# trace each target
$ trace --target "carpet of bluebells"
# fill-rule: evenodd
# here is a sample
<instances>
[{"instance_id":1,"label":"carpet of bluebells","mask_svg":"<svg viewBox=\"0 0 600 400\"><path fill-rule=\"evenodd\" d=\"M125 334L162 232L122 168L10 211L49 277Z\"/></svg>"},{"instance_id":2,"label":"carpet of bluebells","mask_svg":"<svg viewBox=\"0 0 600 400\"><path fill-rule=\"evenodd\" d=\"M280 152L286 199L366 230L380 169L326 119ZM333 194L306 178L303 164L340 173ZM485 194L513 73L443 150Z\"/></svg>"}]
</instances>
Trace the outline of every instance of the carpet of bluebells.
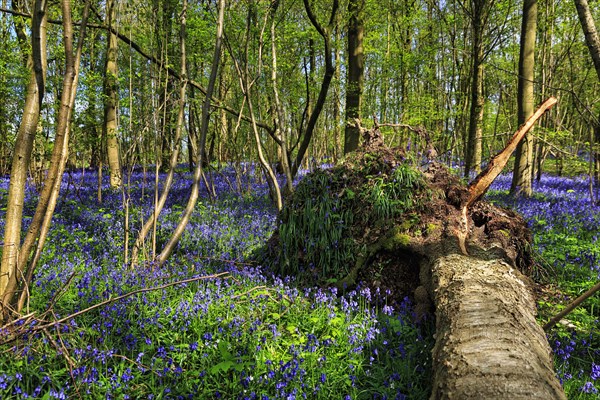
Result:
<instances>
[{"instance_id":1,"label":"carpet of bluebells","mask_svg":"<svg viewBox=\"0 0 600 400\"><path fill-rule=\"evenodd\" d=\"M97 176L88 170L66 174L50 237L36 273L27 312L41 313L49 309L56 320L98 303L143 288L152 288L182 280L224 272L228 275L140 293L87 312L44 332L27 335L0 347L0 399L40 398L175 399L183 398L264 399L336 398L343 399L424 399L429 397L433 321L415 323L409 299L394 308L386 302L386 295L363 288L342 295L334 290L295 286L293 278L279 278L247 260L267 240L276 225L276 214L266 194L266 185L256 180L257 174L250 168L237 178L233 169L226 168L209 176L218 196L211 202L204 193L187 230L170 262L161 268L144 264L131 271L124 263L125 223L124 202L128 207L132 242L143 218L149 217L154 191L152 174L133 172L124 191L111 191L105 178L102 204L97 202ZM515 201L506 195L509 177L500 177L489 197L495 202L516 208L530 221L544 265L556 285L574 296L600 277L600 253L596 245L600 214L589 202L586 180L544 177L532 199ZM600 339L596 327L600 302L594 298L571 317L576 329L557 328L550 335L559 376L570 398L596 398L600 385ZM190 174L180 171L160 220L156 245L160 250L180 217L189 192ZM35 206L36 191L29 187L24 222L26 226ZM0 179L0 216L5 210L8 179ZM547 304L549 314L556 311L556 304ZM5 221L0 217L0 231Z\"/></svg>"},{"instance_id":2,"label":"carpet of bluebells","mask_svg":"<svg viewBox=\"0 0 600 400\"><path fill-rule=\"evenodd\" d=\"M35 275L28 312L41 313L51 307L53 318L59 319L93 305L142 288L151 288L177 281L224 272L228 275L141 293L104 305L41 333L27 335L0 347L0 398L67 398L230 399L371 398L376 399L427 398L430 391L430 355L432 343L432 320L416 324L409 299L394 308L386 302L386 295L363 288L341 295L334 290L295 286L292 278L277 278L247 260L253 251L265 243L276 225L276 214L266 194L266 185L255 181L251 167L237 181L233 168L209 174L218 198L210 202L205 192L177 249L166 266L140 265L134 271L124 265L125 200L129 205L131 240L152 208L154 176L139 171L132 172L124 191L111 191L105 179L102 204L97 203L97 176L88 170L65 174L62 192L46 248ZM181 214L190 189L191 175L182 170L178 174L168 202L160 217L157 238L158 250L165 243ZM0 213L5 211L8 182L6 178L0 182ZM25 215L31 216L35 205L36 191L29 187Z\"/></svg>"}]
</instances>

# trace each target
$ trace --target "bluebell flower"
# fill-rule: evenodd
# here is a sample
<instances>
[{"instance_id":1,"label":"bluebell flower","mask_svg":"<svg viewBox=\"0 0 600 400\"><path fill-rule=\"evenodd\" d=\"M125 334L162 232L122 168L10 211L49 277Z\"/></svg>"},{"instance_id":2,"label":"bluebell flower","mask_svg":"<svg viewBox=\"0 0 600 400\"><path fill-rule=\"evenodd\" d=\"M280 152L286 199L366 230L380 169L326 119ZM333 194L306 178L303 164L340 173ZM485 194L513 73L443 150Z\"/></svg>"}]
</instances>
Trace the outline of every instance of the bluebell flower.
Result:
<instances>
[{"instance_id":1,"label":"bluebell flower","mask_svg":"<svg viewBox=\"0 0 600 400\"><path fill-rule=\"evenodd\" d=\"M597 380L599 377L600 379L600 364L598 364L592 363L591 371L590 376L592 380Z\"/></svg>"},{"instance_id":2,"label":"bluebell flower","mask_svg":"<svg viewBox=\"0 0 600 400\"><path fill-rule=\"evenodd\" d=\"M598 389L595 387L593 383L588 381L588 382L585 383L580 389L581 392L590 394L594 394L598 393Z\"/></svg>"}]
</instances>

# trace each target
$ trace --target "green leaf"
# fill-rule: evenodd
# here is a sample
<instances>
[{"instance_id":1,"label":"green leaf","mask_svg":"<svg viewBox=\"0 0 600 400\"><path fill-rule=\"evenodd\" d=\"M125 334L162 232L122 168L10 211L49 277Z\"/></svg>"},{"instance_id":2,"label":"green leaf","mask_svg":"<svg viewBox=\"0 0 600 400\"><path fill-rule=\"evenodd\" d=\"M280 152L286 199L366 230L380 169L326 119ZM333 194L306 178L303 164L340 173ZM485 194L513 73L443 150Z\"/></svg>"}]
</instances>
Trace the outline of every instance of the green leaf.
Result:
<instances>
[{"instance_id":1,"label":"green leaf","mask_svg":"<svg viewBox=\"0 0 600 400\"><path fill-rule=\"evenodd\" d=\"M226 360L232 360L233 358L232 354L230 353L228 349L229 343L225 341L220 341L218 344L218 348L222 358Z\"/></svg>"},{"instance_id":2,"label":"green leaf","mask_svg":"<svg viewBox=\"0 0 600 400\"><path fill-rule=\"evenodd\" d=\"M228 360L219 363L210 368L210 373L214 375L214 374L218 374L221 371L226 372L234 366L234 362L230 360Z\"/></svg>"}]
</instances>

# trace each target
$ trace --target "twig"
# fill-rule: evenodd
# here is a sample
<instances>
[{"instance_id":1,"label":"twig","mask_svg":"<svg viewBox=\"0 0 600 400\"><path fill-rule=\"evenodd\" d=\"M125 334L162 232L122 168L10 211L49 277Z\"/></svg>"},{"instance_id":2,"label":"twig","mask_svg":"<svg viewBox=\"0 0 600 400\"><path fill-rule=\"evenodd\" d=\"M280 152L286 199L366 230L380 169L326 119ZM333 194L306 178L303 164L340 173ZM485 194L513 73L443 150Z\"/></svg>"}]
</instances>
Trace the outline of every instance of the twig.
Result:
<instances>
[{"instance_id":1,"label":"twig","mask_svg":"<svg viewBox=\"0 0 600 400\"><path fill-rule=\"evenodd\" d=\"M245 262L226 259L219 258L215 257L196 255L198 256L194 256L194 258L199 259L204 259L209 261L213 261L225 263L231 263L229 264L248 266L255 266L259 264L256 262Z\"/></svg>"},{"instance_id":2,"label":"twig","mask_svg":"<svg viewBox=\"0 0 600 400\"><path fill-rule=\"evenodd\" d=\"M245 292L232 297L231 299L234 300L250 293L257 290L262 289L266 289L266 286L262 285L261 286L257 286L250 289L246 291Z\"/></svg>"},{"instance_id":3,"label":"twig","mask_svg":"<svg viewBox=\"0 0 600 400\"><path fill-rule=\"evenodd\" d=\"M57 290L49 302L49 304L45 312L41 315L44 315L49 311L52 309L55 304L66 292L66 290L72 281L76 274L76 272L73 272L62 286L62 287Z\"/></svg>"},{"instance_id":4,"label":"twig","mask_svg":"<svg viewBox=\"0 0 600 400\"><path fill-rule=\"evenodd\" d=\"M268 296L272 298L272 295L268 292L272 291L276 291L263 285L260 286L257 286L250 289L245 292L232 297L232 300L236 299L253 292L260 289L264 289L267 293ZM282 294L282 298L283 298L288 301L291 302L291 301L287 295Z\"/></svg>"},{"instance_id":5,"label":"twig","mask_svg":"<svg viewBox=\"0 0 600 400\"><path fill-rule=\"evenodd\" d=\"M121 358L134 364L140 368L140 367L145 369L146 370L151 372L157 376L160 377L160 375L150 367L131 359L123 355L117 354L113 354L110 356Z\"/></svg>"},{"instance_id":6,"label":"twig","mask_svg":"<svg viewBox=\"0 0 600 400\"><path fill-rule=\"evenodd\" d=\"M71 359L70 354L64 343L64 342L60 333L60 329L58 326L54 326L54 328L62 349L62 354L67 361L69 369L69 374L73 383L75 391L80 399L82 398L80 391L73 373L73 369L75 368L75 362ZM45 331L50 340L50 336L47 330ZM56 316L52 310L52 314L55 319Z\"/></svg>"},{"instance_id":7,"label":"twig","mask_svg":"<svg viewBox=\"0 0 600 400\"><path fill-rule=\"evenodd\" d=\"M29 321L35 314L34 312L30 313L22 316L7 323L1 327L0 326L0 330L8 330L9 327L23 321L22 325L26 325Z\"/></svg>"},{"instance_id":8,"label":"twig","mask_svg":"<svg viewBox=\"0 0 600 400\"><path fill-rule=\"evenodd\" d=\"M54 327L61 342L60 346L46 328L41 329L47 337L50 342L55 348L58 354L62 353L64 356L69 368L71 378L73 378L73 372L74 363L70 358L68 352L65 347L57 327Z\"/></svg>"}]
</instances>

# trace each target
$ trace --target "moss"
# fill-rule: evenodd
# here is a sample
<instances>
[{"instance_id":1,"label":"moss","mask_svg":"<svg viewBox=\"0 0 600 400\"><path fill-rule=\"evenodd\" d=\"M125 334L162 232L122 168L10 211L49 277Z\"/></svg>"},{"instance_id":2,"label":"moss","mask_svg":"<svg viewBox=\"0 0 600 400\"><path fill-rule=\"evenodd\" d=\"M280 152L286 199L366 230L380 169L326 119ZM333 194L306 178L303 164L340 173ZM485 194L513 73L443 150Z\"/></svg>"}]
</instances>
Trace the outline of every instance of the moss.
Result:
<instances>
[{"instance_id":1,"label":"moss","mask_svg":"<svg viewBox=\"0 0 600 400\"><path fill-rule=\"evenodd\" d=\"M433 233L439 229L439 225L434 223L428 223L426 229L426 233L428 236L433 234Z\"/></svg>"},{"instance_id":2,"label":"moss","mask_svg":"<svg viewBox=\"0 0 600 400\"><path fill-rule=\"evenodd\" d=\"M408 219L405 219L407 220L403 220L399 225L398 223L398 228L403 231L407 231L411 229L415 224L412 220Z\"/></svg>"},{"instance_id":3,"label":"moss","mask_svg":"<svg viewBox=\"0 0 600 400\"><path fill-rule=\"evenodd\" d=\"M399 247L406 247L410 244L411 240L411 236L409 234L403 233L396 229L392 231L390 236L383 238L382 247L387 250L391 251Z\"/></svg>"},{"instance_id":4,"label":"moss","mask_svg":"<svg viewBox=\"0 0 600 400\"><path fill-rule=\"evenodd\" d=\"M411 240L411 236L407 234L399 233L397 233L394 237L394 243L399 246L403 246L404 247L410 244Z\"/></svg>"}]
</instances>

